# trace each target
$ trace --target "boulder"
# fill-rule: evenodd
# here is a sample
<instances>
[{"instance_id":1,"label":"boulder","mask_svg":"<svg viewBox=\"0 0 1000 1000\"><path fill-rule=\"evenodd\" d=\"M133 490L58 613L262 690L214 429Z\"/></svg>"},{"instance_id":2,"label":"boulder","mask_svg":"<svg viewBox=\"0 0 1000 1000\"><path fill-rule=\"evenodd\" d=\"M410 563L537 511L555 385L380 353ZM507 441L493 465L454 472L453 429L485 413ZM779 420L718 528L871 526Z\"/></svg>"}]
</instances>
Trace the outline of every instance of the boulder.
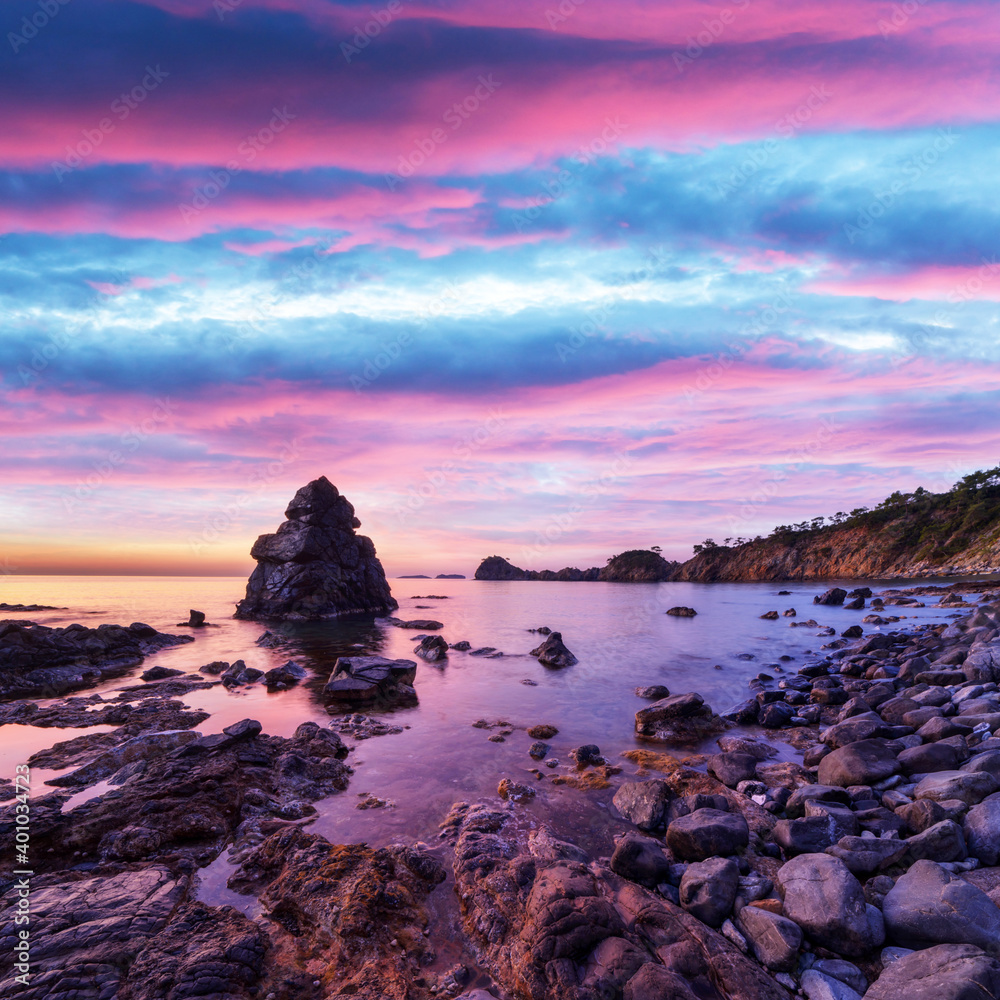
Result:
<instances>
[{"instance_id":1,"label":"boulder","mask_svg":"<svg viewBox=\"0 0 1000 1000\"><path fill-rule=\"evenodd\" d=\"M758 961L773 971L790 971L795 968L802 941L802 933L797 923L783 916L755 906L745 906L740 910L736 923Z\"/></svg>"},{"instance_id":2,"label":"boulder","mask_svg":"<svg viewBox=\"0 0 1000 1000\"><path fill-rule=\"evenodd\" d=\"M293 661L289 661L282 665L271 669L264 674L264 682L268 688L276 690L284 690L293 686L307 676L306 669Z\"/></svg>"},{"instance_id":3,"label":"boulder","mask_svg":"<svg viewBox=\"0 0 1000 1000\"><path fill-rule=\"evenodd\" d=\"M666 822L666 807L671 793L666 782L658 779L639 782L627 782L621 785L614 795L613 802L621 815L629 820L641 830L651 831L663 828Z\"/></svg>"},{"instance_id":4,"label":"boulder","mask_svg":"<svg viewBox=\"0 0 1000 1000\"><path fill-rule=\"evenodd\" d=\"M416 662L403 659L393 660L375 656L338 657L330 679L324 689L324 698L327 702L356 703L387 702L411 702L417 699L412 686L416 672Z\"/></svg>"},{"instance_id":5,"label":"boulder","mask_svg":"<svg viewBox=\"0 0 1000 1000\"><path fill-rule=\"evenodd\" d=\"M554 668L561 668L575 665L578 661L574 654L563 643L561 633L552 631L539 646L532 650L530 655L535 656L543 665Z\"/></svg>"},{"instance_id":6,"label":"boulder","mask_svg":"<svg viewBox=\"0 0 1000 1000\"><path fill-rule=\"evenodd\" d=\"M973 946L965 944L942 944L901 956L885 966L883 972L865 995L865 1000L985 1000L1000 996L1000 961Z\"/></svg>"},{"instance_id":7,"label":"boulder","mask_svg":"<svg viewBox=\"0 0 1000 1000\"><path fill-rule=\"evenodd\" d=\"M861 995L848 985L833 977L812 968L803 973L800 982L800 987L807 1000L862 1000Z\"/></svg>"},{"instance_id":8,"label":"boulder","mask_svg":"<svg viewBox=\"0 0 1000 1000\"><path fill-rule=\"evenodd\" d=\"M1000 795L994 793L968 810L964 820L964 833L969 854L978 859L981 865L993 867L1000 864Z\"/></svg>"},{"instance_id":9,"label":"boulder","mask_svg":"<svg viewBox=\"0 0 1000 1000\"><path fill-rule=\"evenodd\" d=\"M746 819L741 815L710 808L699 808L688 814L673 820L667 828L666 841L672 852L680 859L691 861L700 861L713 856L726 856L734 854L746 848L749 842L749 829Z\"/></svg>"},{"instance_id":10,"label":"boulder","mask_svg":"<svg viewBox=\"0 0 1000 1000\"><path fill-rule=\"evenodd\" d=\"M428 662L437 662L447 658L449 646L446 640L441 635L431 635L423 638L414 649L414 654Z\"/></svg>"},{"instance_id":11,"label":"boulder","mask_svg":"<svg viewBox=\"0 0 1000 1000\"><path fill-rule=\"evenodd\" d=\"M911 775L953 770L957 769L961 761L960 756L956 748L946 743L936 742L904 749L897 757L904 774Z\"/></svg>"},{"instance_id":12,"label":"boulder","mask_svg":"<svg viewBox=\"0 0 1000 1000\"><path fill-rule=\"evenodd\" d=\"M894 753L880 740L862 740L837 749L823 758L819 763L818 780L820 784L846 787L852 785L868 785L875 784L897 773L900 766Z\"/></svg>"},{"instance_id":13,"label":"boulder","mask_svg":"<svg viewBox=\"0 0 1000 1000\"><path fill-rule=\"evenodd\" d=\"M719 927L732 911L739 885L739 868L734 860L714 857L689 865L681 879L679 890L680 905L704 923L712 927Z\"/></svg>"},{"instance_id":14,"label":"boulder","mask_svg":"<svg viewBox=\"0 0 1000 1000\"><path fill-rule=\"evenodd\" d=\"M1000 910L984 892L930 860L918 860L897 881L884 900L883 912L887 934L895 944L917 949L939 944L971 944L995 954L1000 950Z\"/></svg>"},{"instance_id":15,"label":"boulder","mask_svg":"<svg viewBox=\"0 0 1000 1000\"><path fill-rule=\"evenodd\" d=\"M696 610L689 607L679 606L667 610L665 614L676 617L695 617L697 614Z\"/></svg>"},{"instance_id":16,"label":"boulder","mask_svg":"<svg viewBox=\"0 0 1000 1000\"><path fill-rule=\"evenodd\" d=\"M881 945L881 928L877 915L869 911L860 883L841 860L825 854L804 854L785 863L777 872L777 883L783 893L783 906L785 915L796 922L815 943L841 955L859 956Z\"/></svg>"},{"instance_id":17,"label":"boulder","mask_svg":"<svg viewBox=\"0 0 1000 1000\"><path fill-rule=\"evenodd\" d=\"M741 781L755 779L758 760L750 754L737 753L721 753L709 757L706 763L707 770L726 786L734 789Z\"/></svg>"},{"instance_id":18,"label":"boulder","mask_svg":"<svg viewBox=\"0 0 1000 1000\"><path fill-rule=\"evenodd\" d=\"M843 605L848 593L841 588L832 588L823 594L814 597L813 603L817 605L838 606Z\"/></svg>"},{"instance_id":19,"label":"boulder","mask_svg":"<svg viewBox=\"0 0 1000 1000\"><path fill-rule=\"evenodd\" d=\"M908 859L912 861L924 859L945 863L965 860L967 856L967 849L962 829L954 820L944 819L905 841Z\"/></svg>"},{"instance_id":20,"label":"boulder","mask_svg":"<svg viewBox=\"0 0 1000 1000\"><path fill-rule=\"evenodd\" d=\"M234 617L244 619L322 619L358 613L384 615L397 608L371 539L355 533L361 522L354 516L354 508L324 476L298 490L285 512L286 519L275 533L260 536L250 551L258 564L248 580L246 596L238 605Z\"/></svg>"},{"instance_id":21,"label":"boulder","mask_svg":"<svg viewBox=\"0 0 1000 1000\"><path fill-rule=\"evenodd\" d=\"M907 852L907 842L891 838L848 836L840 839L836 844L826 848L825 852L842 860L852 873L858 877L870 875L898 862Z\"/></svg>"},{"instance_id":22,"label":"boulder","mask_svg":"<svg viewBox=\"0 0 1000 1000\"><path fill-rule=\"evenodd\" d=\"M636 712L636 733L642 737L659 742L696 742L715 734L725 728L725 722L715 715L699 694L693 692L674 695L660 700Z\"/></svg>"},{"instance_id":23,"label":"boulder","mask_svg":"<svg viewBox=\"0 0 1000 1000\"><path fill-rule=\"evenodd\" d=\"M954 770L935 773L923 778L917 785L914 795L916 799L925 798L940 801L959 799L969 805L974 805L1000 788L1000 780L987 772Z\"/></svg>"},{"instance_id":24,"label":"boulder","mask_svg":"<svg viewBox=\"0 0 1000 1000\"><path fill-rule=\"evenodd\" d=\"M611 869L620 876L634 882L651 887L668 881L670 873L670 862L664 853L660 842L633 832L628 832L619 839L610 862Z\"/></svg>"}]
</instances>

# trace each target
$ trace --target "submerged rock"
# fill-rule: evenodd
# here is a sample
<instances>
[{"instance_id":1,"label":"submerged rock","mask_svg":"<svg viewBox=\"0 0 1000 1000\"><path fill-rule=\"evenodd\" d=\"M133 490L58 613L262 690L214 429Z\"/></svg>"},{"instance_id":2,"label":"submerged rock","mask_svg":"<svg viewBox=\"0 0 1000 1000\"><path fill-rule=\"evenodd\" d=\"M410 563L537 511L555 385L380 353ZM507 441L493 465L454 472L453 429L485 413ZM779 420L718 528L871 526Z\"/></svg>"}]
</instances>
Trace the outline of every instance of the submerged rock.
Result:
<instances>
[{"instance_id":1,"label":"submerged rock","mask_svg":"<svg viewBox=\"0 0 1000 1000\"><path fill-rule=\"evenodd\" d=\"M416 662L404 659L394 660L376 656L339 657L330 679L324 689L324 697L327 702L366 703L378 701L389 702L411 702L417 699L412 685L416 674Z\"/></svg>"},{"instance_id":2,"label":"submerged rock","mask_svg":"<svg viewBox=\"0 0 1000 1000\"><path fill-rule=\"evenodd\" d=\"M286 520L275 533L259 536L250 553L258 564L248 580L246 597L239 603L234 617L244 619L322 619L357 613L385 614L397 608L371 540L355 533L361 522L354 516L354 508L325 477L320 477L298 491L286 510Z\"/></svg>"}]
</instances>

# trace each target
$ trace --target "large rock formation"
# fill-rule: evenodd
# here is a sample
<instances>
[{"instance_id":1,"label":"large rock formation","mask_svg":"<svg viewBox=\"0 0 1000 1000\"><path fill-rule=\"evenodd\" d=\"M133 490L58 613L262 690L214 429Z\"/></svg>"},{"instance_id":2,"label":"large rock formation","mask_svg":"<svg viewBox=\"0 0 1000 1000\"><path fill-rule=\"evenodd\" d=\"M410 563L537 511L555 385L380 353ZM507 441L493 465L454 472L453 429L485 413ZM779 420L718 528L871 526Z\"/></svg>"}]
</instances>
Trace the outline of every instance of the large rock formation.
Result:
<instances>
[{"instance_id":1,"label":"large rock formation","mask_svg":"<svg viewBox=\"0 0 1000 1000\"><path fill-rule=\"evenodd\" d=\"M286 510L286 520L275 533L259 536L250 553L259 564L249 578L246 597L237 606L235 617L243 619L320 619L358 613L385 614L397 608L371 539L355 533L361 522L355 517L353 507L325 477L320 477L298 491Z\"/></svg>"}]
</instances>

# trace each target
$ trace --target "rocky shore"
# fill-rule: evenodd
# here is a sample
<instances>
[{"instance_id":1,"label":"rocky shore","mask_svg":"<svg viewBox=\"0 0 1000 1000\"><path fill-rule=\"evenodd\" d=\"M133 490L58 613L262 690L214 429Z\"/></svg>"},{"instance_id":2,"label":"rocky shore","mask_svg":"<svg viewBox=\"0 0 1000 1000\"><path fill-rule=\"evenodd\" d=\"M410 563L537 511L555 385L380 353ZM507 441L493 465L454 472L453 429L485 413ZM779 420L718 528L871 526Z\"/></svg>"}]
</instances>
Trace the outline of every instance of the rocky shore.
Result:
<instances>
[{"instance_id":1,"label":"rocky shore","mask_svg":"<svg viewBox=\"0 0 1000 1000\"><path fill-rule=\"evenodd\" d=\"M551 755L552 726L528 726L529 755L542 766L513 775L498 773L495 797L453 804L436 844L335 844L307 830L322 799L348 791L353 773L348 738L400 731L354 711L415 702L421 680L415 661L359 656L338 659L322 692L335 718L327 727L306 721L284 739L250 718L209 736L197 731L208 715L184 703L205 688L251 682L249 668L215 662L192 674L157 667L113 696L69 697L44 705L12 700L0 712L0 725L114 727L69 739L31 757L31 766L60 772L31 798L33 975L27 987L14 981L15 901L12 875L0 884L0 985L25 998L335 1000L428 1000L432 997L522 1000L962 1000L1000 998L1000 605L934 588L817 595L825 614L844 614L841 603L868 612L861 638L838 636L796 668L777 665L751 679L747 701L720 715L699 695L654 685L636 692L635 746L615 762L592 743L568 750L574 775L566 776ZM593 816L586 850L538 803L554 785L569 787ZM228 885L252 903L243 911L199 899L199 878L221 859L228 861ZM950 622L905 627L885 609L924 602L953 610ZM572 672L576 659L547 628L537 658ZM10 843L18 815L12 801L0 809L0 836ZM17 678L40 668L27 656ZM358 808L386 805L370 794Z\"/></svg>"}]
</instances>

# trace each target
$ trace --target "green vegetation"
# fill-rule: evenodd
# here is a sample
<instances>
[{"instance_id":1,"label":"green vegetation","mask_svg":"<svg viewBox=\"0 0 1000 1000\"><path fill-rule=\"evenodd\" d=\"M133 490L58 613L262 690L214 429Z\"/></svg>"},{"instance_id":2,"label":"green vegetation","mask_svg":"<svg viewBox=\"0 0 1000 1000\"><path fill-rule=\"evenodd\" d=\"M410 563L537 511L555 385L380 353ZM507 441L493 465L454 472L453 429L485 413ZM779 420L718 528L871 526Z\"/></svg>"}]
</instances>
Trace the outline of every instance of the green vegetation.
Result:
<instances>
[{"instance_id":1,"label":"green vegetation","mask_svg":"<svg viewBox=\"0 0 1000 1000\"><path fill-rule=\"evenodd\" d=\"M651 550L629 550L611 557L601 574L601 580L655 581L668 579L675 565L667 562L658 553Z\"/></svg>"},{"instance_id":2,"label":"green vegetation","mask_svg":"<svg viewBox=\"0 0 1000 1000\"><path fill-rule=\"evenodd\" d=\"M993 525L1000 531L1000 466L963 476L947 493L934 494L921 487L909 494L897 490L873 508L862 507L825 517L775 527L767 539L726 539L723 546L709 539L693 547L696 556L714 549L736 548L768 541L791 547L824 536L832 537L841 532L859 530L879 533L890 550L911 550L915 559L941 563L965 550L981 535Z\"/></svg>"}]
</instances>

